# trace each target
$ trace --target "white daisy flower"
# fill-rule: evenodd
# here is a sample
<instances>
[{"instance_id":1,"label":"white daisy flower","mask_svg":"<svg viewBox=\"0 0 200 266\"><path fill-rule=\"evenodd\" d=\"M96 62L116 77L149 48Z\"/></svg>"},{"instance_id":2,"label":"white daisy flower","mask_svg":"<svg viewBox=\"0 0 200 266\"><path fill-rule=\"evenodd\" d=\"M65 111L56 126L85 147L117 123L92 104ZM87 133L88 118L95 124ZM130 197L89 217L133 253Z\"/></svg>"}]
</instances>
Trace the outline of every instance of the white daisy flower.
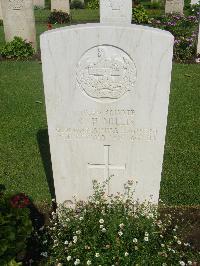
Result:
<instances>
[{"instance_id":1,"label":"white daisy flower","mask_svg":"<svg viewBox=\"0 0 200 266\"><path fill-rule=\"evenodd\" d=\"M66 245L70 244L69 243L67 240L63 243Z\"/></svg>"},{"instance_id":2,"label":"white daisy flower","mask_svg":"<svg viewBox=\"0 0 200 266\"><path fill-rule=\"evenodd\" d=\"M104 222L103 218L102 220L101 218L99 221L100 224L103 224Z\"/></svg>"},{"instance_id":3,"label":"white daisy flower","mask_svg":"<svg viewBox=\"0 0 200 266\"><path fill-rule=\"evenodd\" d=\"M138 242L137 238L133 238L133 243L137 243Z\"/></svg>"},{"instance_id":4,"label":"white daisy flower","mask_svg":"<svg viewBox=\"0 0 200 266\"><path fill-rule=\"evenodd\" d=\"M144 241L148 242L149 240L149 239L146 235L144 238Z\"/></svg>"},{"instance_id":5,"label":"white daisy flower","mask_svg":"<svg viewBox=\"0 0 200 266\"><path fill-rule=\"evenodd\" d=\"M99 257L100 255L101 254L97 253L96 252L95 257Z\"/></svg>"},{"instance_id":6,"label":"white daisy flower","mask_svg":"<svg viewBox=\"0 0 200 266\"><path fill-rule=\"evenodd\" d=\"M181 266L185 266L185 262L183 261L179 261L179 263Z\"/></svg>"},{"instance_id":7,"label":"white daisy flower","mask_svg":"<svg viewBox=\"0 0 200 266\"><path fill-rule=\"evenodd\" d=\"M126 257L130 254L128 252L125 252L125 257Z\"/></svg>"},{"instance_id":8,"label":"white daisy flower","mask_svg":"<svg viewBox=\"0 0 200 266\"><path fill-rule=\"evenodd\" d=\"M122 223L118 226L122 229L124 228L124 224Z\"/></svg>"},{"instance_id":9,"label":"white daisy flower","mask_svg":"<svg viewBox=\"0 0 200 266\"><path fill-rule=\"evenodd\" d=\"M41 256L46 257L48 256L47 252L43 252L42 251Z\"/></svg>"},{"instance_id":10,"label":"white daisy flower","mask_svg":"<svg viewBox=\"0 0 200 266\"><path fill-rule=\"evenodd\" d=\"M70 261L71 260L71 256L68 256L67 259L67 261Z\"/></svg>"},{"instance_id":11,"label":"white daisy flower","mask_svg":"<svg viewBox=\"0 0 200 266\"><path fill-rule=\"evenodd\" d=\"M91 265L92 264L90 260L88 260L87 263L87 265Z\"/></svg>"},{"instance_id":12,"label":"white daisy flower","mask_svg":"<svg viewBox=\"0 0 200 266\"><path fill-rule=\"evenodd\" d=\"M104 234L106 232L106 228L102 228L101 232L102 231Z\"/></svg>"},{"instance_id":13,"label":"white daisy flower","mask_svg":"<svg viewBox=\"0 0 200 266\"><path fill-rule=\"evenodd\" d=\"M79 265L80 264L80 260L78 259L76 259L74 263L74 265Z\"/></svg>"},{"instance_id":14,"label":"white daisy flower","mask_svg":"<svg viewBox=\"0 0 200 266\"><path fill-rule=\"evenodd\" d=\"M121 232L120 230L118 233L119 236L122 236L123 234L122 230Z\"/></svg>"},{"instance_id":15,"label":"white daisy flower","mask_svg":"<svg viewBox=\"0 0 200 266\"><path fill-rule=\"evenodd\" d=\"M73 236L73 242L76 243L78 238L76 237L78 236Z\"/></svg>"}]
</instances>

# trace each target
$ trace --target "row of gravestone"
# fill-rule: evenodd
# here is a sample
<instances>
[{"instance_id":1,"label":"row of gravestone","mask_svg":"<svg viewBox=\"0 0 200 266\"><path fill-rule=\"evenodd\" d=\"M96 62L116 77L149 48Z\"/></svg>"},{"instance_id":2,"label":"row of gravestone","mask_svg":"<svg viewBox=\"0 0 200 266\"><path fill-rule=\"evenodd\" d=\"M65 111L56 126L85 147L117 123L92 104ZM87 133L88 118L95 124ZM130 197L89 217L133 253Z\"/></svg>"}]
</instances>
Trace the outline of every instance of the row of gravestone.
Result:
<instances>
[{"instance_id":1,"label":"row of gravestone","mask_svg":"<svg viewBox=\"0 0 200 266\"><path fill-rule=\"evenodd\" d=\"M36 31L35 26L34 7L35 5L43 7L45 3L44 0L0 0L0 19L3 19L4 30L5 34L5 41L11 41L15 36L19 36L28 41L32 43L33 46L36 50ZM70 11L69 4L69 0L52 0L51 9L54 10L60 10L69 13Z\"/></svg>"},{"instance_id":2,"label":"row of gravestone","mask_svg":"<svg viewBox=\"0 0 200 266\"><path fill-rule=\"evenodd\" d=\"M0 0L0 15L2 12L2 16L4 23L4 27L5 37L6 41L11 41L14 36L19 36L31 42L36 49L36 37L35 22L33 6L36 5L40 6L44 6L44 0ZM173 12L183 14L184 0L167 0L165 8L167 14ZM70 13L69 0L51 0L51 10L61 10L68 13ZM110 2L114 7L114 9L118 9L120 5L120 0L108 0L110 1L105 1L105 5L110 5ZM112 14L109 19L109 23L110 22L116 21ZM130 15L132 7L128 5L127 9ZM102 18L104 15L108 18L106 9L103 13Z\"/></svg>"},{"instance_id":3,"label":"row of gravestone","mask_svg":"<svg viewBox=\"0 0 200 266\"><path fill-rule=\"evenodd\" d=\"M183 14L184 0L167 0L166 3L165 9L165 13L177 12ZM62 10L68 13L70 12L69 4L69 0L51 0L51 10L55 10L54 9L58 10ZM32 0L33 2L33 6L39 7L41 8L45 8L45 0ZM198 4L199 0L191 0L191 5ZM2 14L1 6L1 1L3 1L4 0L1 0L0 3L0 19L3 19ZM10 2L15 2L15 3L23 1L24 0L10 0ZM153 2L159 2L159 0L150 0ZM80 0L80 1L84 3L84 0Z\"/></svg>"}]
</instances>

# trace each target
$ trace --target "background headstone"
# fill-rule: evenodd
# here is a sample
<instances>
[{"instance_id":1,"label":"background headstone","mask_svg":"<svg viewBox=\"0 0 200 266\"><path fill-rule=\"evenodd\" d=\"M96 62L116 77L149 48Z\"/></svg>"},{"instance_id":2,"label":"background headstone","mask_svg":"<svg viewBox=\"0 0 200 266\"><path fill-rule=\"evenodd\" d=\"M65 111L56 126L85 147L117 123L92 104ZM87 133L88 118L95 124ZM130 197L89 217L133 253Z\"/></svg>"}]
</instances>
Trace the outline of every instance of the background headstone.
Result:
<instances>
[{"instance_id":1,"label":"background headstone","mask_svg":"<svg viewBox=\"0 0 200 266\"><path fill-rule=\"evenodd\" d=\"M156 29L135 25L128 25L120 26L101 24L86 24L88 25L72 26L41 34L41 41L42 63L49 136L55 188L57 201L60 202L73 200L74 194L80 199L86 199L92 192L92 180L96 179L101 182L113 175L108 187L108 194L122 192L124 188L123 184L130 180L138 181L136 188L136 197L142 201L152 196L153 203L158 201L162 167L167 119L173 48L173 37L170 33Z\"/></svg>"},{"instance_id":2,"label":"background headstone","mask_svg":"<svg viewBox=\"0 0 200 266\"><path fill-rule=\"evenodd\" d=\"M165 7L165 14L175 13L183 15L184 5L184 0L166 0Z\"/></svg>"},{"instance_id":3,"label":"background headstone","mask_svg":"<svg viewBox=\"0 0 200 266\"><path fill-rule=\"evenodd\" d=\"M33 0L33 5L40 8L45 8L45 0Z\"/></svg>"},{"instance_id":4,"label":"background headstone","mask_svg":"<svg viewBox=\"0 0 200 266\"><path fill-rule=\"evenodd\" d=\"M199 54L200 56L200 22L199 24L199 30L198 37L197 50L197 54Z\"/></svg>"},{"instance_id":5,"label":"background headstone","mask_svg":"<svg viewBox=\"0 0 200 266\"><path fill-rule=\"evenodd\" d=\"M199 0L191 0L191 5L194 5L199 3Z\"/></svg>"},{"instance_id":6,"label":"background headstone","mask_svg":"<svg viewBox=\"0 0 200 266\"><path fill-rule=\"evenodd\" d=\"M65 12L69 14L70 12L70 7L69 0L51 0L51 11L55 10Z\"/></svg>"},{"instance_id":7,"label":"background headstone","mask_svg":"<svg viewBox=\"0 0 200 266\"><path fill-rule=\"evenodd\" d=\"M5 37L6 41L11 41L16 36L22 37L24 39L32 43L33 46L36 50L36 39L35 20L34 15L33 4L32 0L3 0L1 3L3 16Z\"/></svg>"},{"instance_id":8,"label":"background headstone","mask_svg":"<svg viewBox=\"0 0 200 266\"><path fill-rule=\"evenodd\" d=\"M118 0L100 0L100 15L101 13L100 22L103 23L116 23L114 24L128 23L130 24L132 20L132 1L128 0L122 0L124 1Z\"/></svg>"}]
</instances>

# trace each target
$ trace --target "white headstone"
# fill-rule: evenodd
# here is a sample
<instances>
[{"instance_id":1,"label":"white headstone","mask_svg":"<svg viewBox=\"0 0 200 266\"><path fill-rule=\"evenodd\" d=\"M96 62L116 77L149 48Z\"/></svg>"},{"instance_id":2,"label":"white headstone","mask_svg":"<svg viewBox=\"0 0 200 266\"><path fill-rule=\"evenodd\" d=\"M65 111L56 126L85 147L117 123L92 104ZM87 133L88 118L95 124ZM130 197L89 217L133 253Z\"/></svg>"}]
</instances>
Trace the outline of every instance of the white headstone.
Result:
<instances>
[{"instance_id":1,"label":"white headstone","mask_svg":"<svg viewBox=\"0 0 200 266\"><path fill-rule=\"evenodd\" d=\"M70 12L70 7L69 0L51 0L51 11L53 11L53 10L65 12L69 14Z\"/></svg>"},{"instance_id":2,"label":"white headstone","mask_svg":"<svg viewBox=\"0 0 200 266\"><path fill-rule=\"evenodd\" d=\"M84 200L92 193L92 180L96 179L100 182L107 180L113 175L108 185L108 193L123 192L125 183L129 180L137 181L136 196L141 201L148 199L151 194L153 203L158 201L162 167L167 119L173 51L173 36L167 32L149 27L127 24L122 25L89 24L66 27L41 34L41 46L46 106L55 189L58 202L72 201L74 195Z\"/></svg>"},{"instance_id":3,"label":"white headstone","mask_svg":"<svg viewBox=\"0 0 200 266\"><path fill-rule=\"evenodd\" d=\"M132 1L128 0L100 0L100 15L101 13L100 22L103 23L113 23L117 24L126 23L130 24L132 20Z\"/></svg>"},{"instance_id":4,"label":"white headstone","mask_svg":"<svg viewBox=\"0 0 200 266\"><path fill-rule=\"evenodd\" d=\"M199 3L199 0L191 0L191 5L194 5Z\"/></svg>"},{"instance_id":5,"label":"white headstone","mask_svg":"<svg viewBox=\"0 0 200 266\"><path fill-rule=\"evenodd\" d=\"M199 30L198 37L197 50L197 54L199 54L200 56L200 22L199 24Z\"/></svg>"},{"instance_id":6,"label":"white headstone","mask_svg":"<svg viewBox=\"0 0 200 266\"><path fill-rule=\"evenodd\" d=\"M32 0L2 0L1 3L3 16L4 26L5 37L6 41L11 41L16 36L22 37L24 39L32 43L33 47L36 48L36 39L35 20L34 15L33 4Z\"/></svg>"},{"instance_id":7,"label":"white headstone","mask_svg":"<svg viewBox=\"0 0 200 266\"><path fill-rule=\"evenodd\" d=\"M33 5L40 8L45 8L45 0L33 0Z\"/></svg>"},{"instance_id":8,"label":"white headstone","mask_svg":"<svg viewBox=\"0 0 200 266\"><path fill-rule=\"evenodd\" d=\"M184 0L166 0L165 7L165 13L168 14L175 13L183 15L184 4Z\"/></svg>"}]
</instances>

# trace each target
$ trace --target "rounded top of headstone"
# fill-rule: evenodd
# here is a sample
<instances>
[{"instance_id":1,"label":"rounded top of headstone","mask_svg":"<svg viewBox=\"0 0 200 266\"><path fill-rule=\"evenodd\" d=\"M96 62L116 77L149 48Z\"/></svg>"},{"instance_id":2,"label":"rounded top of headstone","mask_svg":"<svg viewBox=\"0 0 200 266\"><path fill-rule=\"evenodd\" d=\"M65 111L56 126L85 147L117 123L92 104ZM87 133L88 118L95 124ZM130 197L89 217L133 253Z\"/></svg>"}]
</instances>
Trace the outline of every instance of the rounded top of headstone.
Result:
<instances>
[{"instance_id":1,"label":"rounded top of headstone","mask_svg":"<svg viewBox=\"0 0 200 266\"><path fill-rule=\"evenodd\" d=\"M168 37L172 39L174 39L174 37L170 32L156 28L151 27L147 26L132 24L125 24L121 25L117 24L118 25L114 24L108 23L110 24L102 23L103 24L97 23L89 23L85 24L81 24L63 27L51 30L49 30L41 34L41 38L43 38L43 36L56 34L57 33L70 31L85 30L92 29L96 31L100 29L108 29L113 30L117 29L141 31L145 32L150 32L153 34L160 34L160 36L163 36Z\"/></svg>"}]
</instances>

